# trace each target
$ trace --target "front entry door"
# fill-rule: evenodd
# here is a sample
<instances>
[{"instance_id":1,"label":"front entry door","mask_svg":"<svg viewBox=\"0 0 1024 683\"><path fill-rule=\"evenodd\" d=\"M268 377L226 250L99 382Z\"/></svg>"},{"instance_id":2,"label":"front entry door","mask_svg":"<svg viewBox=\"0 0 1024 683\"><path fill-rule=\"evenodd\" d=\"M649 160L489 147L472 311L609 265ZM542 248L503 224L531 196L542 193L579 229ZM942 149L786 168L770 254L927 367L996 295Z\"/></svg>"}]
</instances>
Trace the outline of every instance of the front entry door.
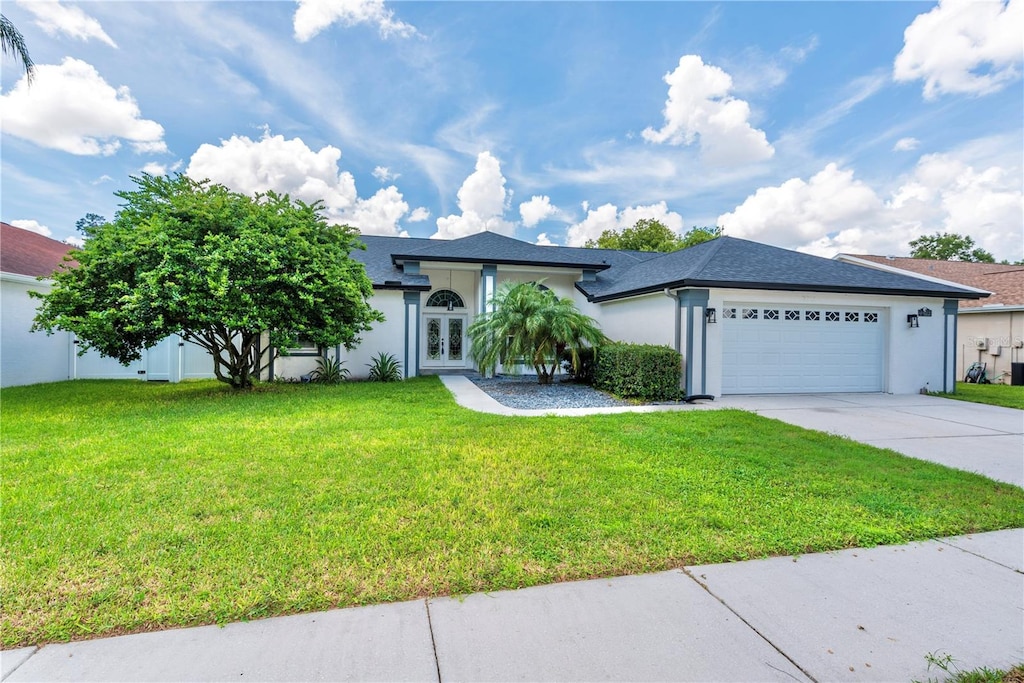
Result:
<instances>
[{"instance_id":1,"label":"front entry door","mask_svg":"<svg viewBox=\"0 0 1024 683\"><path fill-rule=\"evenodd\" d=\"M467 315L461 314L427 313L424 318L423 332L424 336L423 343L424 354L423 367L448 368L461 368L466 366L466 329Z\"/></svg>"}]
</instances>

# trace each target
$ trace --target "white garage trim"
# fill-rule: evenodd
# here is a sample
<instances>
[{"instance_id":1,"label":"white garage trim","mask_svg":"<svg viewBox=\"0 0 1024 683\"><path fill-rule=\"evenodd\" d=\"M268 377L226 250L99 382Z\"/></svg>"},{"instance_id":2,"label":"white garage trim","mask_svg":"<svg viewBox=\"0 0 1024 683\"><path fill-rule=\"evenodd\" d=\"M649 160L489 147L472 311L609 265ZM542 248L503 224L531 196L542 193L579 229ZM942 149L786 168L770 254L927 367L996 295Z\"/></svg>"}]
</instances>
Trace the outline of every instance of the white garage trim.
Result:
<instances>
[{"instance_id":1,"label":"white garage trim","mask_svg":"<svg viewBox=\"0 0 1024 683\"><path fill-rule=\"evenodd\" d=\"M726 302L719 317L722 327L722 394L870 392L884 391L886 326L885 309L831 305Z\"/></svg>"}]
</instances>

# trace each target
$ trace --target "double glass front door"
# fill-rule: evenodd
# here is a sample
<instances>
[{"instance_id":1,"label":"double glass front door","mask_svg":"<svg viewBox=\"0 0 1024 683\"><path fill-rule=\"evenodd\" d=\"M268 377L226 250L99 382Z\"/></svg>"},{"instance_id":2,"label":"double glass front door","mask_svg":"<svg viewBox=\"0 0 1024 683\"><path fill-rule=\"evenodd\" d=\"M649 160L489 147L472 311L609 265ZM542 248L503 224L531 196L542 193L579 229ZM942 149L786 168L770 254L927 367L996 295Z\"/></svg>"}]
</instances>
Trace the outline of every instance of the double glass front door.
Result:
<instances>
[{"instance_id":1,"label":"double glass front door","mask_svg":"<svg viewBox=\"0 0 1024 683\"><path fill-rule=\"evenodd\" d=\"M465 367L466 363L465 355L466 345L466 326L467 316L463 314L433 314L429 313L424 316L423 325L423 345L424 353L423 366L428 367Z\"/></svg>"}]
</instances>

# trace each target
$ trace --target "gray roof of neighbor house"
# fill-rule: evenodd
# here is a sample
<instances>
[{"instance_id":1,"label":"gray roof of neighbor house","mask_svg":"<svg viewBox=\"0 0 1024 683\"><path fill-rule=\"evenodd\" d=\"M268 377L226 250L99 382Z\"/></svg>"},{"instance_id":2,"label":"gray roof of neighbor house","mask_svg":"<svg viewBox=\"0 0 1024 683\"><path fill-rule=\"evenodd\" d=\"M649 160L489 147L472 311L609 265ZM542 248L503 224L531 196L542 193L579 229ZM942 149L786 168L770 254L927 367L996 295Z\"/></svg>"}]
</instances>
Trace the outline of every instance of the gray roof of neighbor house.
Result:
<instances>
[{"instance_id":1,"label":"gray roof of neighbor house","mask_svg":"<svg viewBox=\"0 0 1024 683\"><path fill-rule=\"evenodd\" d=\"M0 271L15 274L36 277L48 277L63 266L65 256L78 249L70 245L6 223L0 223ZM73 260L67 263L69 267L75 264Z\"/></svg>"},{"instance_id":2,"label":"gray roof of neighbor house","mask_svg":"<svg viewBox=\"0 0 1024 683\"><path fill-rule=\"evenodd\" d=\"M639 252L535 245L492 233L480 233L464 238L449 240L362 236L368 250L352 254L364 263L375 286L414 289L429 288L429 279L422 275L405 275L401 265L408 261L421 261L543 266L596 271L596 279L577 282L576 286L590 301L601 302L660 291L666 288L700 287L928 296L958 299L977 299L984 294L913 277L805 254L741 239L723 237L673 253Z\"/></svg>"}]
</instances>

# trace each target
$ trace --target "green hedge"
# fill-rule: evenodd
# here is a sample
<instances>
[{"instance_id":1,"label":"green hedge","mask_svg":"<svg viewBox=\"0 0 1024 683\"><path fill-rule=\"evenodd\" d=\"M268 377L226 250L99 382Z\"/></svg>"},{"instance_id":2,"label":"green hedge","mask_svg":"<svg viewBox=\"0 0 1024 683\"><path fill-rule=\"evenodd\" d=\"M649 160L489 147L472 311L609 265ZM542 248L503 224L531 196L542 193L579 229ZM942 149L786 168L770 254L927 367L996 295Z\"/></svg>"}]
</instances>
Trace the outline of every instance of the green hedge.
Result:
<instances>
[{"instance_id":1,"label":"green hedge","mask_svg":"<svg viewBox=\"0 0 1024 683\"><path fill-rule=\"evenodd\" d=\"M672 400L680 397L681 355L670 347L661 346L618 343L601 347L598 352L594 376L594 386L622 397L650 400Z\"/></svg>"}]
</instances>

